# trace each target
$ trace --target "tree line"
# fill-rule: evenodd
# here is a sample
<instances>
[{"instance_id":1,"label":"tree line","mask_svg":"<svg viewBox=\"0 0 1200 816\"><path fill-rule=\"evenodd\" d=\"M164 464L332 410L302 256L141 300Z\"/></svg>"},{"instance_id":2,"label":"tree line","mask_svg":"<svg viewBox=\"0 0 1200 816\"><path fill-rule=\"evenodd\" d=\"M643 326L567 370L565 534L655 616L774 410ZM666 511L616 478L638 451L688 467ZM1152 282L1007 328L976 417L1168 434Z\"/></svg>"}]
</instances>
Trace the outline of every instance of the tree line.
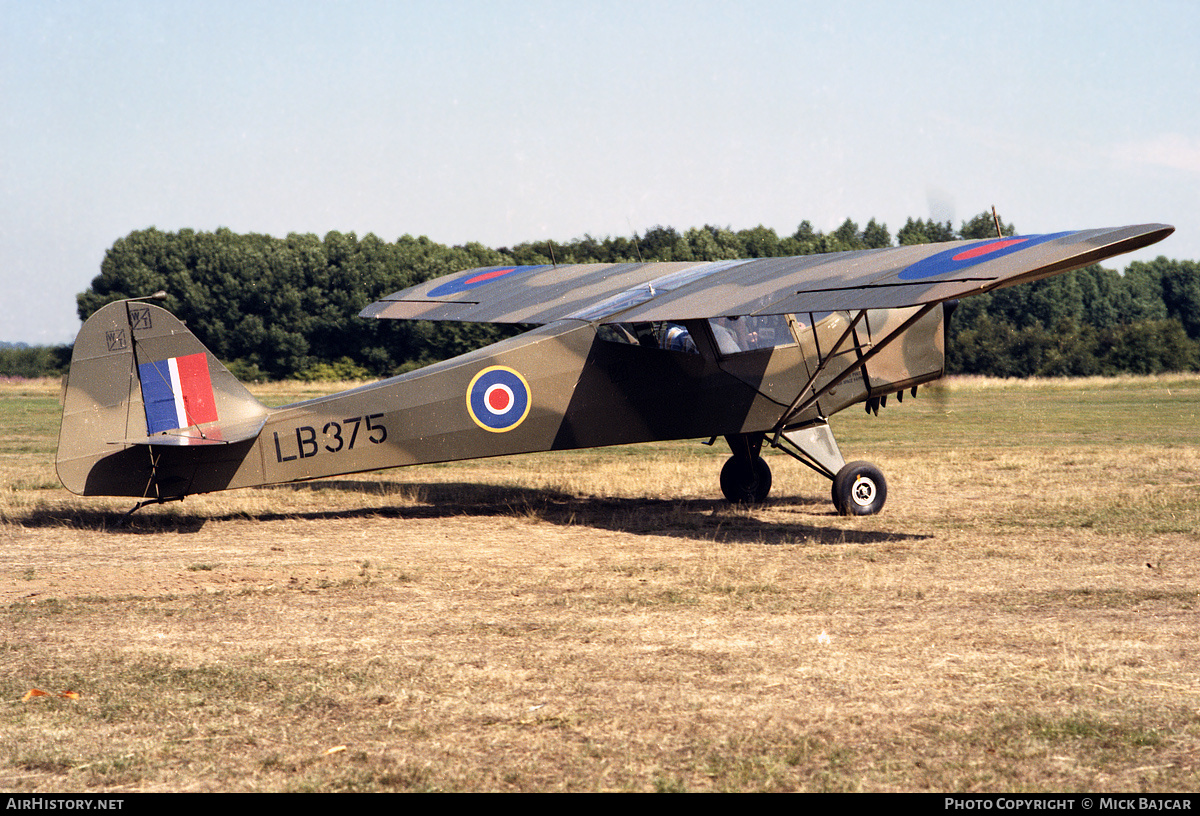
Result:
<instances>
[{"instance_id":1,"label":"tree line","mask_svg":"<svg viewBox=\"0 0 1200 816\"><path fill-rule=\"evenodd\" d=\"M475 242L451 247L407 234L391 244L371 234L358 238L354 233L294 234L279 238L220 229L214 232L139 230L113 243L89 289L76 297L81 320L111 301L166 291L165 304L242 379L331 379L387 376L459 354L521 331L521 327L400 320L357 320L353 317L370 302L397 290L470 267L511 264L713 260L801 255L995 236L997 225L990 213L982 213L956 228L951 223L909 219L894 236L874 218L861 228L852 219L826 234L804 221L790 236L762 226L738 231L707 225L682 232L661 225L631 237L583 237L567 243L541 242L492 249ZM1055 376L1200 370L1200 264L1160 257L1152 262L1132 262L1123 274L1098 266L963 300L950 323L948 372L1002 376ZM30 376L28 358L18 373L11 349L0 351L0 376ZM66 356L61 350L40 357L46 367L62 366ZM1002 235L1017 234L1012 224L999 223Z\"/></svg>"},{"instance_id":2,"label":"tree line","mask_svg":"<svg viewBox=\"0 0 1200 816\"><path fill-rule=\"evenodd\" d=\"M71 346L33 346L23 343L0 342L0 378L9 378L28 379L61 374L70 362Z\"/></svg>"}]
</instances>

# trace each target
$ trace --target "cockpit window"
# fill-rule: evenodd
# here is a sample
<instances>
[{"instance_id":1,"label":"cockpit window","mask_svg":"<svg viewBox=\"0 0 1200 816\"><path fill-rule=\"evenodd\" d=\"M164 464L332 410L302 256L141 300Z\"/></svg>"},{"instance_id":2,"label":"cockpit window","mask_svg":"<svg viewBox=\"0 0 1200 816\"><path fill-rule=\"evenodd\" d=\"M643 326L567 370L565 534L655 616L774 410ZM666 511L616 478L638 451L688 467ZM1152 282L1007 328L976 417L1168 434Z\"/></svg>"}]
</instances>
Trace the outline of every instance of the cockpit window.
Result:
<instances>
[{"instance_id":1,"label":"cockpit window","mask_svg":"<svg viewBox=\"0 0 1200 816\"><path fill-rule=\"evenodd\" d=\"M673 323L663 323L658 335L660 347L669 350L696 354L699 353L696 345L687 328L679 324Z\"/></svg>"},{"instance_id":2,"label":"cockpit window","mask_svg":"<svg viewBox=\"0 0 1200 816\"><path fill-rule=\"evenodd\" d=\"M637 345L639 341L637 336L635 324L629 323L615 323L611 324L602 324L597 327L597 335L602 341Z\"/></svg>"},{"instance_id":3,"label":"cockpit window","mask_svg":"<svg viewBox=\"0 0 1200 816\"><path fill-rule=\"evenodd\" d=\"M768 315L709 319L708 324L719 353L723 356L770 349L796 343L787 315ZM648 348L696 354L700 353L696 338L692 336L692 330L702 328L702 324L664 321L646 322L602 323L597 329L597 337L605 342L637 345ZM794 317L800 329L808 315Z\"/></svg>"},{"instance_id":4,"label":"cockpit window","mask_svg":"<svg viewBox=\"0 0 1200 816\"><path fill-rule=\"evenodd\" d=\"M723 355L729 355L793 344L796 342L789 327L787 315L769 315L765 316L746 316L734 318L715 318L708 320L719 351Z\"/></svg>"},{"instance_id":5,"label":"cockpit window","mask_svg":"<svg viewBox=\"0 0 1200 816\"><path fill-rule=\"evenodd\" d=\"M648 348L698 354L698 348L688 329L681 324L670 322L629 322L621 323L601 324L597 330L597 335L602 341L638 345Z\"/></svg>"}]
</instances>

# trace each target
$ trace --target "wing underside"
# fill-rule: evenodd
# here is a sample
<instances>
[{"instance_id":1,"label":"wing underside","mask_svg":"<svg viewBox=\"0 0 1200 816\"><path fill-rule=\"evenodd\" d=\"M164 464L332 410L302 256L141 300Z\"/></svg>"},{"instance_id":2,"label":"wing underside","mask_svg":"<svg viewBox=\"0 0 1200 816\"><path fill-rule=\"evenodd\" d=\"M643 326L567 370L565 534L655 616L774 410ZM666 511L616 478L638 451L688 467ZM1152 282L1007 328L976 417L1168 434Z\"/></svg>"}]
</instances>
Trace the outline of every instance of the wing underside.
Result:
<instances>
[{"instance_id":1,"label":"wing underside","mask_svg":"<svg viewBox=\"0 0 1200 816\"><path fill-rule=\"evenodd\" d=\"M1081 267L1158 242L1175 230L1160 223L1135 226L792 257L709 262L679 262L491 267L449 275L390 295L361 311L363 317L541 324L566 319L606 322L704 319L721 316L758 315L905 307L953 299L1045 277Z\"/></svg>"}]
</instances>

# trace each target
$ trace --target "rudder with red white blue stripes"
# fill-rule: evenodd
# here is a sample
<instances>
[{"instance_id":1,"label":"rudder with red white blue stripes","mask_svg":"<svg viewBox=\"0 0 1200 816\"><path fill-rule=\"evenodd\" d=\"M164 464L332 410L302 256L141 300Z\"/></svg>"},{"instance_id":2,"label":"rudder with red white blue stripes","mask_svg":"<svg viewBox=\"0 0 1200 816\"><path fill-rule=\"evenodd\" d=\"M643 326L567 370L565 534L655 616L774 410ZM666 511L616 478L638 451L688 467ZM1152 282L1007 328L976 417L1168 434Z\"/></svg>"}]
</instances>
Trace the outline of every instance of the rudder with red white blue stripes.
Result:
<instances>
[{"instance_id":1,"label":"rudder with red white blue stripes","mask_svg":"<svg viewBox=\"0 0 1200 816\"><path fill-rule=\"evenodd\" d=\"M198 353L138 364L148 435L214 421L218 418L206 353Z\"/></svg>"}]
</instances>

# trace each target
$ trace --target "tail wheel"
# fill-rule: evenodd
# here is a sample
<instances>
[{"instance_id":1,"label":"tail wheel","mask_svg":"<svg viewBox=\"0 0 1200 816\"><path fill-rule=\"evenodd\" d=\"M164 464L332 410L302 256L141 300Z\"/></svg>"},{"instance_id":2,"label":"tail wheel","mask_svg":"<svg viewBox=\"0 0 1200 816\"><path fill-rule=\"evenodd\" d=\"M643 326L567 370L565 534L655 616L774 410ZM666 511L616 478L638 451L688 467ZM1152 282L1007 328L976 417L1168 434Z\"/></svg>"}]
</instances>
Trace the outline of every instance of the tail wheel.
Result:
<instances>
[{"instance_id":1,"label":"tail wheel","mask_svg":"<svg viewBox=\"0 0 1200 816\"><path fill-rule=\"evenodd\" d=\"M883 474L877 467L866 461L855 461L847 464L841 468L833 480L832 493L833 504L841 515L872 515L881 511L887 498L887 486Z\"/></svg>"},{"instance_id":2,"label":"tail wheel","mask_svg":"<svg viewBox=\"0 0 1200 816\"><path fill-rule=\"evenodd\" d=\"M728 502L741 504L760 503L767 499L772 483L771 470L766 462L760 457L731 456L721 470L720 481L722 491Z\"/></svg>"}]
</instances>

